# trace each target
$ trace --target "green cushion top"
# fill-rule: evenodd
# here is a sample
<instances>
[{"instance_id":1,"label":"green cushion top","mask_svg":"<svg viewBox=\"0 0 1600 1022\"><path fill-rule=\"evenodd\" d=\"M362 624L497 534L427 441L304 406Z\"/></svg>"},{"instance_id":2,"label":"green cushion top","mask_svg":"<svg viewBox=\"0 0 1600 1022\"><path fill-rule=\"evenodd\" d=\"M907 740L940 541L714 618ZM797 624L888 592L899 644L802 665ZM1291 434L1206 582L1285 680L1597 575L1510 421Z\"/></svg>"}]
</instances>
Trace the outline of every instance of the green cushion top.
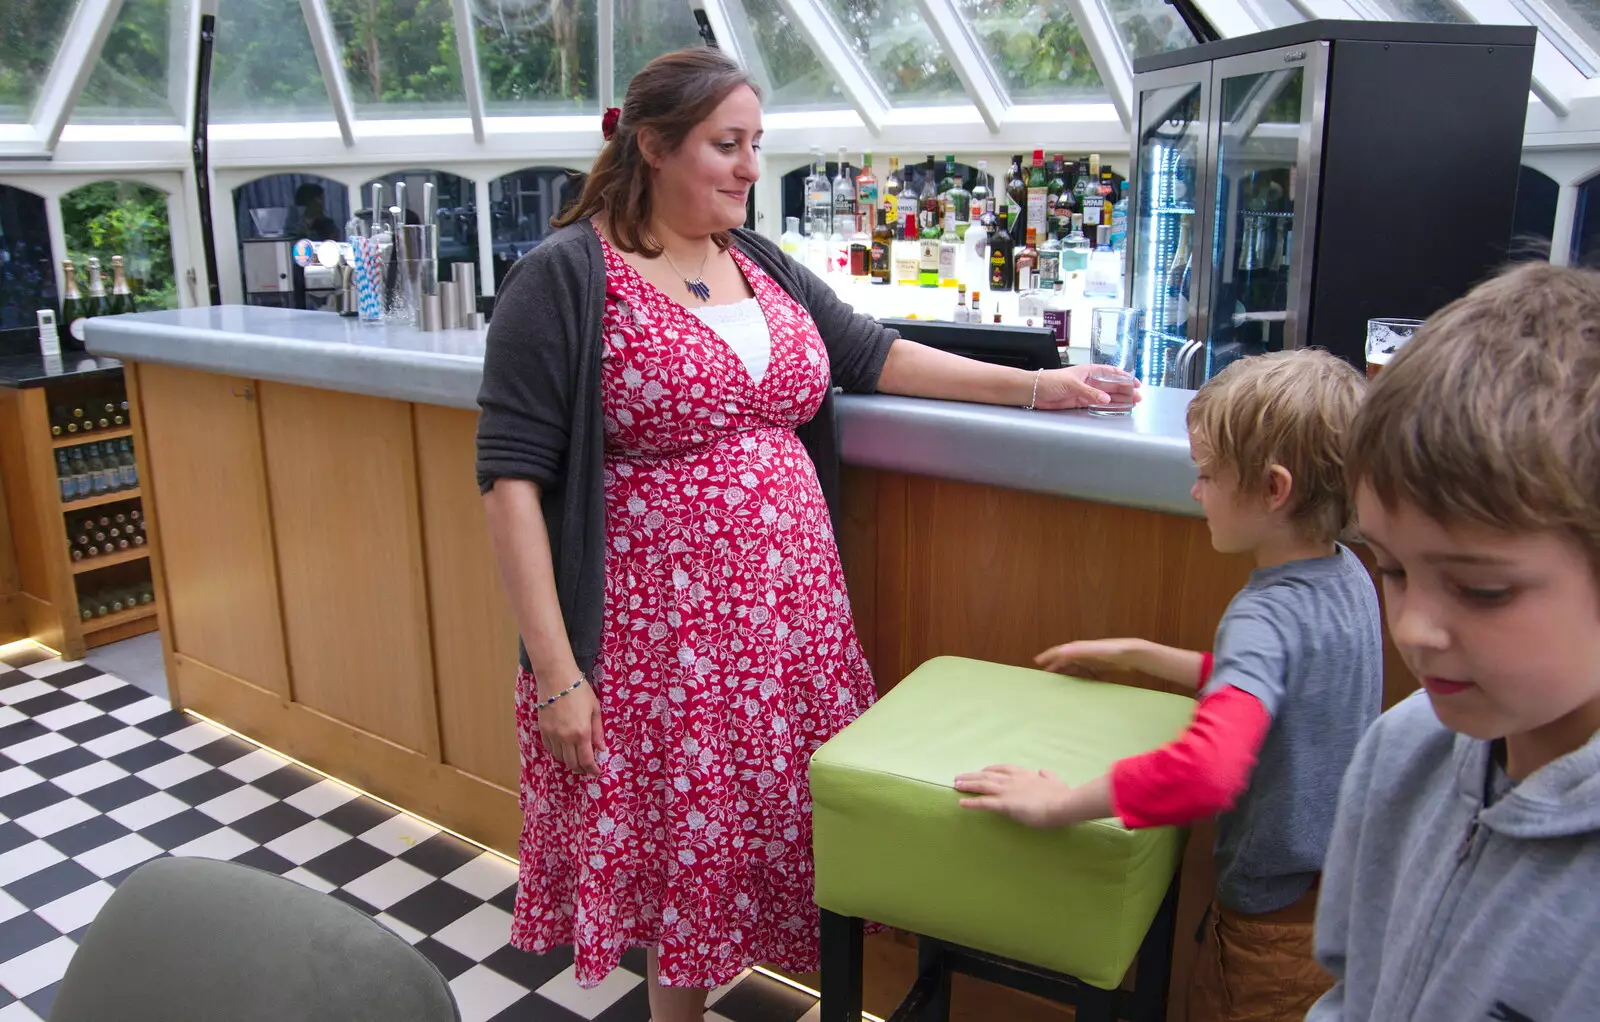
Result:
<instances>
[{"instance_id":1,"label":"green cushion top","mask_svg":"<svg viewBox=\"0 0 1600 1022\"><path fill-rule=\"evenodd\" d=\"M1174 828L1129 830L1113 819L1053 830L1033 830L996 815L961 808L952 782L958 774L1001 763L1051 770L1070 785L1103 775L1116 760L1150 750L1177 736L1192 718L1194 701L1185 697L948 656L926 662L814 755L811 763L817 903L829 911L879 922L1064 973L1106 990L1120 985L1170 884L1181 856L1185 834Z\"/></svg>"}]
</instances>

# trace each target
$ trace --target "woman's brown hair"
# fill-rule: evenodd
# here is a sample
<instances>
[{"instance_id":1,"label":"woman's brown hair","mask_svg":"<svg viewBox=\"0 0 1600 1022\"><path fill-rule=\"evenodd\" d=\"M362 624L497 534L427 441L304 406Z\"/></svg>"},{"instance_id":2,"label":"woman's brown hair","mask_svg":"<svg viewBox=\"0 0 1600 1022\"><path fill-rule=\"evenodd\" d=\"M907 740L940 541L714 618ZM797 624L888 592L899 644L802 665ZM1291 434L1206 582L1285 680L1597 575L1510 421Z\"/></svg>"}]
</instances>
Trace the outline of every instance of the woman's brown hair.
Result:
<instances>
[{"instance_id":1,"label":"woman's brown hair","mask_svg":"<svg viewBox=\"0 0 1600 1022\"><path fill-rule=\"evenodd\" d=\"M579 198L570 208L551 220L554 227L563 227L597 213L604 213L611 237L621 250L655 256L662 250L647 228L651 213L650 170L638 143L641 130L651 129L666 153L676 152L693 128L707 117L738 87L749 87L760 99L761 89L742 67L720 50L707 47L693 47L658 56L630 81L614 134L597 156ZM720 231L712 237L723 250L733 243L731 235Z\"/></svg>"}]
</instances>

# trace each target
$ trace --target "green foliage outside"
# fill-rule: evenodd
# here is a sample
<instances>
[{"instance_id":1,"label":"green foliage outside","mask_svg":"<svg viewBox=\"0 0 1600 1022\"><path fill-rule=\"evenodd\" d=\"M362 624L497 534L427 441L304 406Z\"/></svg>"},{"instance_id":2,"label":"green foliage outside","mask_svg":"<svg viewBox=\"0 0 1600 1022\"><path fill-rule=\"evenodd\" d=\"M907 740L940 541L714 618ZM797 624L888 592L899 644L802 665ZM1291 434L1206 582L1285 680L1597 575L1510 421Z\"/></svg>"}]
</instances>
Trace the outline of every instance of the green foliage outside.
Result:
<instances>
[{"instance_id":1,"label":"green foliage outside","mask_svg":"<svg viewBox=\"0 0 1600 1022\"><path fill-rule=\"evenodd\" d=\"M9 121L27 120L39 89L46 77L77 0L0 0L0 113Z\"/></svg>"},{"instance_id":2,"label":"green foliage outside","mask_svg":"<svg viewBox=\"0 0 1600 1022\"><path fill-rule=\"evenodd\" d=\"M88 184L62 196L61 204L68 255L78 269L79 288L87 294L88 278L87 267L90 256L100 258L108 293L111 289L111 256L122 255L138 312L178 307L177 284L174 273L165 194L153 188L130 182L107 181Z\"/></svg>"},{"instance_id":3,"label":"green foliage outside","mask_svg":"<svg viewBox=\"0 0 1600 1022\"><path fill-rule=\"evenodd\" d=\"M104 112L158 114L168 121L176 118L168 92L169 44L173 3L168 0L125 0L77 105L76 115Z\"/></svg>"}]
</instances>

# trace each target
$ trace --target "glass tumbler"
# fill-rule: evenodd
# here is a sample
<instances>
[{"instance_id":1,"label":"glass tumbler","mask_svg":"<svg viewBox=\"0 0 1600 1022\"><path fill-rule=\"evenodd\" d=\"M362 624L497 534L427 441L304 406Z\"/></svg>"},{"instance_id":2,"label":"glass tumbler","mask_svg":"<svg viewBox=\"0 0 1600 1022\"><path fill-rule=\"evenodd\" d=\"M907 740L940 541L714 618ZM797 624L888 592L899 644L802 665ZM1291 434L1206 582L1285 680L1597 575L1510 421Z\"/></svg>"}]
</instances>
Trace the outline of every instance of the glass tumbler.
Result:
<instances>
[{"instance_id":1,"label":"glass tumbler","mask_svg":"<svg viewBox=\"0 0 1600 1022\"><path fill-rule=\"evenodd\" d=\"M1092 367L1088 380L1095 385L1126 382L1134 378L1142 356L1142 310L1116 307L1092 309L1090 348ZM1091 406L1088 411L1097 415L1125 415L1131 412L1134 403L1114 399L1112 404Z\"/></svg>"}]
</instances>

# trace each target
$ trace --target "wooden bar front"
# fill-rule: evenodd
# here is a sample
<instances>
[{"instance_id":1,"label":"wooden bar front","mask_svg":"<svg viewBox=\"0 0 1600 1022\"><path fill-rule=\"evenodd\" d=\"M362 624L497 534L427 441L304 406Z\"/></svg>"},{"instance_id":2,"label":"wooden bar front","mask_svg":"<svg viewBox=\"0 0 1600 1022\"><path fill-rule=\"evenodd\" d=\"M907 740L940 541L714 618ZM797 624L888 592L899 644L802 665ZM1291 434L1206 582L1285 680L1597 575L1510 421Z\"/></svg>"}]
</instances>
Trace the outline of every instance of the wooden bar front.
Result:
<instances>
[{"instance_id":1,"label":"wooden bar front","mask_svg":"<svg viewBox=\"0 0 1600 1022\"><path fill-rule=\"evenodd\" d=\"M127 369L150 517L158 531L154 564L173 700L513 856L520 822L512 693L517 634L498 587L474 475L475 413L146 364ZM840 539L857 626L882 691L932 656L951 654L1022 665L1049 644L1077 637L1136 635L1188 648L1209 649L1219 616L1248 575L1248 562L1215 554L1202 520L950 481L850 467ZM1193 932L1211 886L1210 827L1195 829L1185 867L1171 1017L1180 1018ZM885 937L872 945L868 1009L885 1015L914 972L914 951ZM975 982L958 985L958 1018L1060 1018L1059 1009ZM986 693L973 692L974 712L981 712Z\"/></svg>"}]
</instances>

